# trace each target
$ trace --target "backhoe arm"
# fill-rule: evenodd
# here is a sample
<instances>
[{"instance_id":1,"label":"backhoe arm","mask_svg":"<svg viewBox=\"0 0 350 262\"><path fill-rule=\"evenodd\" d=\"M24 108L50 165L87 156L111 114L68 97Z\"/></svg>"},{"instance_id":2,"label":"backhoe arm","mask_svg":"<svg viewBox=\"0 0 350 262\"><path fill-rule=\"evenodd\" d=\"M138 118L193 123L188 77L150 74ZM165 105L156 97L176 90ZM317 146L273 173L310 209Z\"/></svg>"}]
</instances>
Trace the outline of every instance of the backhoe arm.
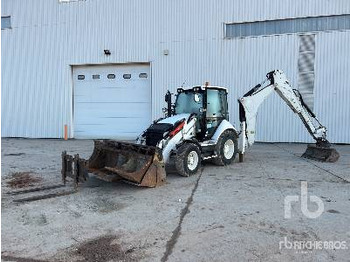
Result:
<instances>
[{"instance_id":1,"label":"backhoe arm","mask_svg":"<svg viewBox=\"0 0 350 262\"><path fill-rule=\"evenodd\" d=\"M242 97L238 101L240 105L240 118L241 126L240 143L239 147L242 155L247 147L251 146L255 142L256 120L257 112L260 106L267 97L274 91L281 97L292 110L295 113L299 116L309 133L316 141L316 146L320 148L329 148L330 144L326 138L327 129L318 120L315 115L303 101L302 97L298 90L292 88L284 73L280 70L276 70L268 73L264 81L253 88Z\"/></svg>"}]
</instances>

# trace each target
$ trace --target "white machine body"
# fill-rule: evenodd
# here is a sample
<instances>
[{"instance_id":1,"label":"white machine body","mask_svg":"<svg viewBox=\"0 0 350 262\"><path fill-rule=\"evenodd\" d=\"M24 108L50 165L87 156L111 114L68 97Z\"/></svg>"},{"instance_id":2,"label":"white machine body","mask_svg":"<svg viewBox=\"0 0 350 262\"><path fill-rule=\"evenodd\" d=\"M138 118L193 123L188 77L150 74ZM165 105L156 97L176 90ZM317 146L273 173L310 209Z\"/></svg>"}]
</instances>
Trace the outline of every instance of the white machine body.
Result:
<instances>
[{"instance_id":1,"label":"white machine body","mask_svg":"<svg viewBox=\"0 0 350 262\"><path fill-rule=\"evenodd\" d=\"M269 95L274 91L284 100L294 113L298 114L308 131L317 142L326 145L328 142L326 138L326 128L322 126L314 114L303 101L301 96L298 90L292 88L283 71L279 70L275 70L268 73L264 81L253 88L242 97L238 101L240 105L240 132L228 121L227 89L223 87L209 86L197 86L190 89L185 89L179 88L176 103L172 105L170 92L168 92L165 100L168 102L168 117L155 121L154 125L170 125L173 131L166 131L158 141L156 145L161 151L164 162L168 163L172 155L176 155L179 148L185 143L190 143L196 145L201 151L201 159L219 158L224 152L224 150L233 150L240 155L240 161L243 161L243 155L248 147L252 146L255 142L257 113L260 106ZM221 146L220 141L228 130L232 137L228 143ZM221 95L219 100L209 102L209 97L213 95L213 90L216 90ZM144 133L138 138L137 143L147 145ZM217 111L210 116L207 110L214 104ZM218 123L212 133L208 134L208 131L216 121ZM188 112L176 112L176 110L180 111L188 107ZM225 113L221 118L218 116L223 110ZM202 128L206 132L203 136ZM177 99L182 95L182 99ZM203 115L205 119L203 125ZM215 119L212 123L210 119ZM203 102L206 101L207 105Z\"/></svg>"}]
</instances>

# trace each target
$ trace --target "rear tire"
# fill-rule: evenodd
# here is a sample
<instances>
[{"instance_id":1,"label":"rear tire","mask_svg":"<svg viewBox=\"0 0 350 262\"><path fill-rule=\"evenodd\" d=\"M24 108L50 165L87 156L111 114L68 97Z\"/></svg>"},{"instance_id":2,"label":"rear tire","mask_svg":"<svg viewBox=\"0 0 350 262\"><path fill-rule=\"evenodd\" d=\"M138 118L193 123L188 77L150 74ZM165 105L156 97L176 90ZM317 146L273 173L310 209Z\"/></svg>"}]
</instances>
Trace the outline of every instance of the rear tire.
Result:
<instances>
[{"instance_id":1,"label":"rear tire","mask_svg":"<svg viewBox=\"0 0 350 262\"><path fill-rule=\"evenodd\" d=\"M186 143L182 145L181 145L177 151L177 153L175 157L175 165L176 169L181 176L183 176L187 177L196 173L200 167L201 165L201 152L198 146L194 144L190 143Z\"/></svg>"},{"instance_id":2,"label":"rear tire","mask_svg":"<svg viewBox=\"0 0 350 262\"><path fill-rule=\"evenodd\" d=\"M216 146L216 152L218 156L213 160L214 164L221 166L227 165L231 164L234 160L238 151L238 149L237 136L235 132L231 130L225 130L220 136L218 140L218 142Z\"/></svg>"}]
</instances>

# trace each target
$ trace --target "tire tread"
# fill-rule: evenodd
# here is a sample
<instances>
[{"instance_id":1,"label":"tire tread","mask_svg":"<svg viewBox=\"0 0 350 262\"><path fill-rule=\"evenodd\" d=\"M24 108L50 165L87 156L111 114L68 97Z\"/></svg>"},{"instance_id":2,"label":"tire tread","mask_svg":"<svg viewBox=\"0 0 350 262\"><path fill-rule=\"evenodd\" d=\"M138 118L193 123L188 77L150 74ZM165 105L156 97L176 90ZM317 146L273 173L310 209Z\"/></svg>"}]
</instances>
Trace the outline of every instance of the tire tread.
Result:
<instances>
[{"instance_id":1,"label":"tire tread","mask_svg":"<svg viewBox=\"0 0 350 262\"><path fill-rule=\"evenodd\" d=\"M175 165L176 169L181 176L183 176L187 177L197 172L201 165L201 154L200 150L198 146L192 143L186 143L182 145L181 145L177 151L175 158ZM199 158L198 166L193 173L193 170L192 172L187 169L185 163L185 159L187 159L187 155L190 151L194 150L193 149L197 151Z\"/></svg>"},{"instance_id":2,"label":"tire tread","mask_svg":"<svg viewBox=\"0 0 350 262\"><path fill-rule=\"evenodd\" d=\"M213 163L216 165L220 166L224 166L232 163L234 160L236 156L238 149L237 138L237 134L232 130L225 130L220 136L217 143L216 150L219 154L216 158L213 159ZM226 162L225 162L223 154L221 148L222 150L223 145L226 140L226 137L228 137L232 139L234 143L234 151L235 149L233 156L230 161Z\"/></svg>"}]
</instances>

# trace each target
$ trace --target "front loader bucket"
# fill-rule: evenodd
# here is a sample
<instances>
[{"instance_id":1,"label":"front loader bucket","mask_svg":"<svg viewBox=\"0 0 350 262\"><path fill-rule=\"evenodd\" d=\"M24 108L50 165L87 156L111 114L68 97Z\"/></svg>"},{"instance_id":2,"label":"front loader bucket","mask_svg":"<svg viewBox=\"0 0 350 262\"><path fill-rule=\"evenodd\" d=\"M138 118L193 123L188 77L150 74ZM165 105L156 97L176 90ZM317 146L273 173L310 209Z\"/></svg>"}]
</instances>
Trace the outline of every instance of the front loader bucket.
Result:
<instances>
[{"instance_id":1,"label":"front loader bucket","mask_svg":"<svg viewBox=\"0 0 350 262\"><path fill-rule=\"evenodd\" d=\"M165 169L161 156L156 147L153 147L109 140L95 140L94 150L89 160L85 161L84 169L89 173L92 173L101 179L107 181L111 181L122 180L139 186L154 187L162 185L165 181L166 176ZM79 181L79 178L74 177L75 181ZM85 173L78 170L77 173Z\"/></svg>"},{"instance_id":2,"label":"front loader bucket","mask_svg":"<svg viewBox=\"0 0 350 262\"><path fill-rule=\"evenodd\" d=\"M302 157L306 158L323 162L335 162L340 158L339 154L335 149L328 146L319 146L316 144L311 144L310 146L309 144L305 152L302 156Z\"/></svg>"}]
</instances>

